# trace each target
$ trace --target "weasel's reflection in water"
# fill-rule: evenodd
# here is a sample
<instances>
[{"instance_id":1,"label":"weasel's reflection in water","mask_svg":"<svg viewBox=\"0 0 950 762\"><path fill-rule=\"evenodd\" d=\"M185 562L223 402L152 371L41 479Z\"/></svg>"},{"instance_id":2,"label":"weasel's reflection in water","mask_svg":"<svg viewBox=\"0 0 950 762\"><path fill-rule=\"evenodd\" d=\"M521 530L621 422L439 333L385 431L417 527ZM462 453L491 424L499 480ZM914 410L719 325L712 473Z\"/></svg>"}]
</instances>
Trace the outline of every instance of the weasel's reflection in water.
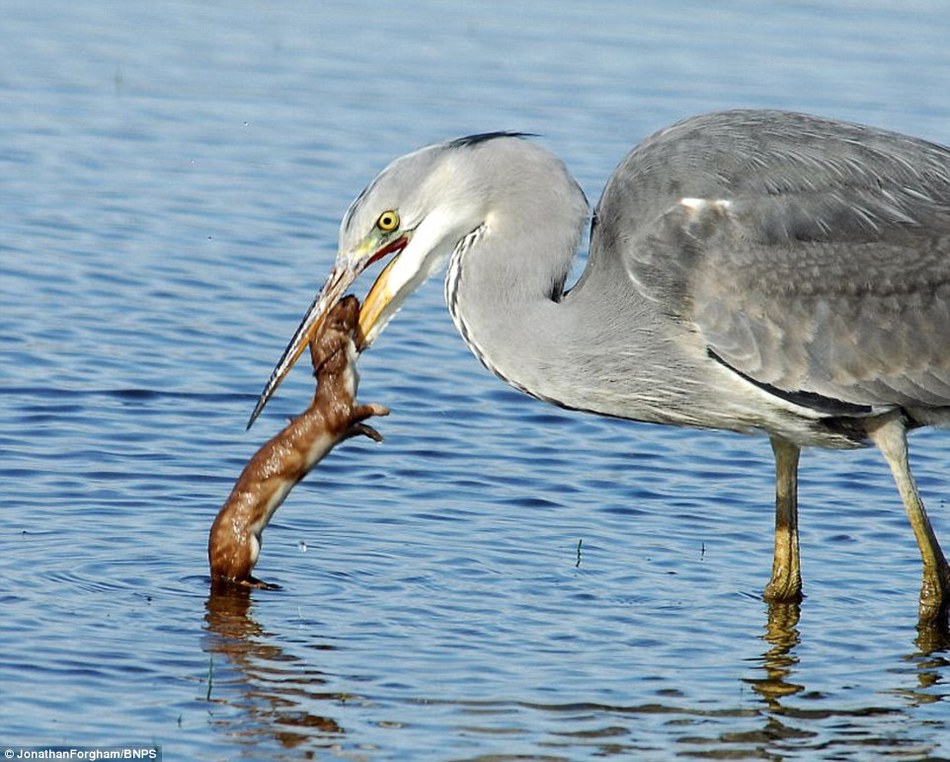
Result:
<instances>
[{"instance_id":1,"label":"weasel's reflection in water","mask_svg":"<svg viewBox=\"0 0 950 762\"><path fill-rule=\"evenodd\" d=\"M895 659L893 687L874 691L880 702L843 706L805 685L799 604L770 605L762 639L766 645L751 676L740 678L757 699L757 706L689 707L660 704L617 706L596 703L544 705L506 699L491 702L468 700L463 696L446 703L463 711L468 731L477 731L470 709L486 719L485 732L491 732L496 714L515 726L534 723L533 713L562 716L563 730L555 735L556 745L589 751L591 745L601 745L604 752L633 753L639 736L644 721L654 722L657 714L688 719L694 729L729 718L743 718L742 727L723 732L691 733L685 742L703 756L706 752L745 758L779 758L788 753L822 752L848 727L849 744L861 744L871 754L910 749L924 759L941 748L925 722L918 723L919 733L906 728L914 720L910 708L945 700L945 693L935 689L948 675L947 640L935 631L921 631L909 655ZM341 749L360 740L347 735L337 720L317 709L338 709L361 696L327 689L328 678L309 661L288 653L275 644L280 636L264 631L252 616L252 597L261 592L235 586L213 590L206 603L207 646L212 663L208 695L212 726L232 742L254 748L273 742L299 755L302 749ZM610 720L603 739L589 729L591 710ZM315 636L307 649L317 651L334 649ZM568 742L574 720L584 727L584 732ZM903 740L898 743L891 732L897 723L903 728ZM570 719L582 707L582 719ZM857 634L854 648L861 648ZM900 696L904 707L892 697Z\"/></svg>"},{"instance_id":2,"label":"weasel's reflection in water","mask_svg":"<svg viewBox=\"0 0 950 762\"><path fill-rule=\"evenodd\" d=\"M332 717L311 713L315 706L329 706L352 697L329 693L323 690L326 682L322 673L310 664L274 645L275 638L260 627L251 614L251 590L231 585L211 592L206 603L207 650L210 658L208 697L211 706L212 726L239 744L244 738L249 746L257 747L268 735L285 748L297 748L303 745L328 748L338 744L345 732ZM310 647L316 650L329 650L333 646L315 643Z\"/></svg>"}]
</instances>

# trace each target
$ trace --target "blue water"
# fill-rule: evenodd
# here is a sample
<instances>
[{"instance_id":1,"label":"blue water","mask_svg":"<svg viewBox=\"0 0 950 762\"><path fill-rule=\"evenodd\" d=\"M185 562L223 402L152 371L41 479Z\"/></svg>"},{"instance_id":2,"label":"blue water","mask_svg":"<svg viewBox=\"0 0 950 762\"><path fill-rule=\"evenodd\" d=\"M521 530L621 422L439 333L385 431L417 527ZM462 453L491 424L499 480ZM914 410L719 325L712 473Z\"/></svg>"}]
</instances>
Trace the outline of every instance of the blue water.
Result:
<instances>
[{"instance_id":1,"label":"blue water","mask_svg":"<svg viewBox=\"0 0 950 762\"><path fill-rule=\"evenodd\" d=\"M243 428L260 388L333 259L338 221L353 196L389 159L425 143L489 129L525 129L562 157L593 200L626 150L653 130L685 115L732 106L782 107L859 120L950 143L950 11L940 2L780 3L264 3L5 0L0 9L0 717L0 744L162 744L166 759L573 760L601 758L950 759L950 655L915 631L920 566L916 547L887 471L875 452L806 452L802 465L803 562L807 597L801 610L769 611L759 598L770 568L772 463L765 439L651 427L566 413L517 394L483 371L456 335L435 281L420 291L362 362L362 398L393 408L379 424L385 443L347 441L294 491L266 533L259 575L283 587L242 598L209 598L205 546L209 524L249 454L309 399L307 371L296 370L250 433ZM927 431L913 437L914 464L938 534L950 543L948 435Z\"/></svg>"}]
</instances>

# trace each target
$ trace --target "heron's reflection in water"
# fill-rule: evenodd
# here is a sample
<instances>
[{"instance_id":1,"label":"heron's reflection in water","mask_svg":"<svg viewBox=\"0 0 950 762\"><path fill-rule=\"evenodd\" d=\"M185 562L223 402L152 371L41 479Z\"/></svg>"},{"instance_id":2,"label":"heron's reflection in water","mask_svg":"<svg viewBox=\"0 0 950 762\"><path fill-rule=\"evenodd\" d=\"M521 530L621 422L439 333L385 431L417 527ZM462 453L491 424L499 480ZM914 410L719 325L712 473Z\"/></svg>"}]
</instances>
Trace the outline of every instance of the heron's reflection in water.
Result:
<instances>
[{"instance_id":1,"label":"heron's reflection in water","mask_svg":"<svg viewBox=\"0 0 950 762\"><path fill-rule=\"evenodd\" d=\"M781 699L799 693L805 687L790 680L798 663L798 658L793 651L800 642L800 635L797 627L800 616L800 604L774 604L769 607L766 632L763 638L770 646L762 658L762 668L765 673L763 677L748 680L753 690L762 696L770 711L779 708Z\"/></svg>"},{"instance_id":2,"label":"heron's reflection in water","mask_svg":"<svg viewBox=\"0 0 950 762\"><path fill-rule=\"evenodd\" d=\"M304 744L330 748L338 744L344 732L335 719L310 712L314 705L329 706L348 697L321 691L326 682L320 670L273 644L275 639L258 624L251 614L251 594L248 589L235 587L222 590L213 590L206 602L206 627L209 635L206 646L210 659L208 699L211 705L212 725L220 732L236 740L243 738L254 746L269 736L286 748L297 748ZM313 644L317 650L329 649L333 646Z\"/></svg>"},{"instance_id":3,"label":"heron's reflection in water","mask_svg":"<svg viewBox=\"0 0 950 762\"><path fill-rule=\"evenodd\" d=\"M795 651L801 642L799 628L800 604L775 604L768 607L768 618L762 638L768 645L761 657L760 676L743 679L761 699L764 706L761 713L766 723L751 734L767 748L784 748L790 744L798 748L821 743L823 721L835 718L839 721L870 716L893 717L904 716L905 711L882 699L881 704L856 708L830 709L819 704L810 709L788 699L798 694L811 695L803 684L794 679L801 662ZM882 692L905 697L910 707L944 700L945 695L928 691L944 679L950 662L947 657L950 640L945 626L920 624L914 652L901 660L911 668L896 668L892 671L907 680L908 675L916 675L917 687L909 688L905 685ZM869 747L889 742L883 737L870 736L867 740ZM924 734L919 749L931 748ZM737 741L734 733L728 740ZM754 740L747 737L740 740Z\"/></svg>"},{"instance_id":4,"label":"heron's reflection in water","mask_svg":"<svg viewBox=\"0 0 950 762\"><path fill-rule=\"evenodd\" d=\"M934 688L946 683L947 674L950 667L950 634L946 621L935 625L922 623L918 625L918 635L915 641L917 648L915 652L905 657L904 661L912 665L917 677L917 685L916 689L906 688L897 688L894 692L907 698L911 707L934 703L947 699L943 691L933 691Z\"/></svg>"},{"instance_id":5,"label":"heron's reflection in water","mask_svg":"<svg viewBox=\"0 0 950 762\"><path fill-rule=\"evenodd\" d=\"M752 733L761 742L776 743L788 739L806 738L815 734L793 726L784 721L787 713L781 701L805 690L805 686L796 682L792 678L799 663L795 650L800 642L800 634L797 627L800 617L800 605L796 603L786 604L773 604L768 607L768 617L763 638L769 646L760 659L763 676L743 679L763 699L766 709L763 713L766 725ZM756 739L746 738L741 740L751 741Z\"/></svg>"}]
</instances>

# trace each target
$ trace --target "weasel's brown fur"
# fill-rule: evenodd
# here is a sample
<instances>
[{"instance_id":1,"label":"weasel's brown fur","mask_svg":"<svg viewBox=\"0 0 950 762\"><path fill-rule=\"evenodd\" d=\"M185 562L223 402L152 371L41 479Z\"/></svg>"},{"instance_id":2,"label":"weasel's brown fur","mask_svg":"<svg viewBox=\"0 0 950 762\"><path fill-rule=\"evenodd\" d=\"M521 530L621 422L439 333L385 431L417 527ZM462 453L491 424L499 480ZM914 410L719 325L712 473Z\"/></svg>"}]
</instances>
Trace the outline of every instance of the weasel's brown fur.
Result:
<instances>
[{"instance_id":1,"label":"weasel's brown fur","mask_svg":"<svg viewBox=\"0 0 950 762\"><path fill-rule=\"evenodd\" d=\"M209 536L208 552L212 581L259 587L272 587L250 575L260 553L262 531L291 489L338 443L352 436L365 435L377 441L382 439L378 432L363 421L374 415L387 415L389 411L383 406L358 404L355 399L358 383L354 337L359 318L359 304L355 297L347 296L329 313L324 331L309 345L317 386L313 399L306 411L292 420L283 430L262 446L248 462L213 524Z\"/></svg>"}]
</instances>

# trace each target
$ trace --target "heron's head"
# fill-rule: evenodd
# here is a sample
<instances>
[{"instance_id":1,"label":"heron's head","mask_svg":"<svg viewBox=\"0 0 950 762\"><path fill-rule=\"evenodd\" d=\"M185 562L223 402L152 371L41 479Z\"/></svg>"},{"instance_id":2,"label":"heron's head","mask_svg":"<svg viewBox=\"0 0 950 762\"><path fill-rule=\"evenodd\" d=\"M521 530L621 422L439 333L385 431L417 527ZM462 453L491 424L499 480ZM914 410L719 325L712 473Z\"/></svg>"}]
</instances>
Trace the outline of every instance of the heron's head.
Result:
<instances>
[{"instance_id":1,"label":"heron's head","mask_svg":"<svg viewBox=\"0 0 950 762\"><path fill-rule=\"evenodd\" d=\"M396 160L383 170L352 203L341 222L338 255L324 286L311 305L267 383L248 425L252 423L313 337L321 331L327 315L360 273L378 261L386 263L364 300L359 318L359 349L368 348L411 293L443 264L460 240L484 223L491 207L493 183L484 181L487 176L498 176L499 170L513 171L504 144L523 143L517 133L496 133L474 136L424 148Z\"/></svg>"}]
</instances>

